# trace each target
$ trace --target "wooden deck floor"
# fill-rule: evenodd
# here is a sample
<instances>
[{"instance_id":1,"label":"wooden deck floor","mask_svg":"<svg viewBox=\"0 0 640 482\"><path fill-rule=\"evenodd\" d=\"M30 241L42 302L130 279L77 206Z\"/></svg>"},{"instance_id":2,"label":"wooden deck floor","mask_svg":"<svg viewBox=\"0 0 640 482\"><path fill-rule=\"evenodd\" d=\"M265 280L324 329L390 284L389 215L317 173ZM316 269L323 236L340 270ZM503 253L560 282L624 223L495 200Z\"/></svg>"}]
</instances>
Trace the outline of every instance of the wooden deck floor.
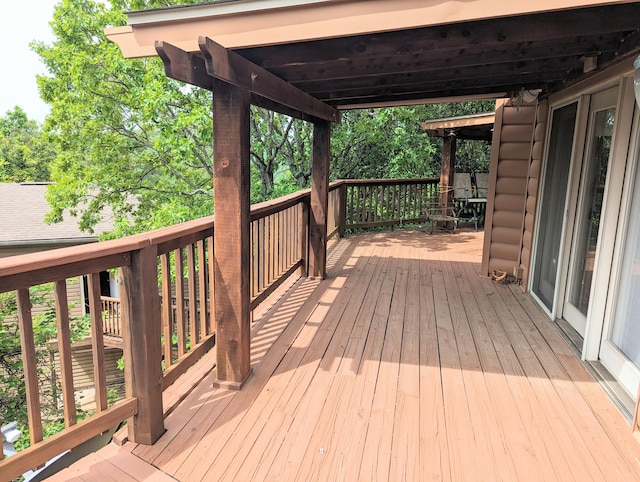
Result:
<instances>
[{"instance_id":1,"label":"wooden deck floor","mask_svg":"<svg viewBox=\"0 0 640 482\"><path fill-rule=\"evenodd\" d=\"M253 340L253 376L239 393L213 389L209 375L166 420L167 433L152 447L127 444L121 448L112 445L57 475L56 480L136 480L323 481L530 480L535 481L640 480L640 448L626 421L539 309L519 288L499 284L478 276L483 233L468 232L430 235L415 230L356 236L341 241L332 254L328 280L300 282L257 323Z\"/></svg>"}]
</instances>

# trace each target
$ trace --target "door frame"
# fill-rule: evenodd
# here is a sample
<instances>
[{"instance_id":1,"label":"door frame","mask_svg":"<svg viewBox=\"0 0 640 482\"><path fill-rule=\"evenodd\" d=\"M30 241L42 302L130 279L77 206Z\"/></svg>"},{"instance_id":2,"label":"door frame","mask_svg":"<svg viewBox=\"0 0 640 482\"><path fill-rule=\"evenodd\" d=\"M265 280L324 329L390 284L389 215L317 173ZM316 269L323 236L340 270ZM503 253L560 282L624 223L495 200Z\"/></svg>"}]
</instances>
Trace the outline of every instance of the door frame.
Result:
<instances>
[{"instance_id":1,"label":"door frame","mask_svg":"<svg viewBox=\"0 0 640 482\"><path fill-rule=\"evenodd\" d=\"M598 356L604 365L620 382L623 387L629 392L632 397L636 398L636 391L630 390L631 377L636 379L635 384L640 378L640 368L637 367L608 339L614 319L619 289L619 285L628 228L628 219L634 214L631 210L634 192L634 183L640 169L640 110L635 108L629 145L626 173L623 186L622 197L618 219L625 220L619 224L615 242L613 261L610 278L611 282L607 298L601 338L601 343Z\"/></svg>"},{"instance_id":2,"label":"door frame","mask_svg":"<svg viewBox=\"0 0 640 482\"><path fill-rule=\"evenodd\" d=\"M613 282L612 274L614 254L619 230L624 223L620 223L620 212L623 199L623 189L625 182L625 175L629 155L635 102L632 77L627 76L620 79L620 85L616 110L616 124L612 140L612 150L605 188L601 219L605 220L598 233L598 248L595 260L592 290L602 295L590 297L585 338L582 355L584 360L597 360L599 356L600 346L603 335L604 323L611 284L616 285L617 281Z\"/></svg>"},{"instance_id":3,"label":"door frame","mask_svg":"<svg viewBox=\"0 0 640 482\"><path fill-rule=\"evenodd\" d=\"M615 155L616 136L619 129L620 101L621 89L620 82L616 81L613 85L600 89L582 97L584 109L581 113L580 138L580 155L575 158L574 170L571 174L570 220L567 224L566 232L568 241L564 248L564 269L562 273L562 289L559 298L562 307L558 311L558 316L566 320L586 341L589 316L592 302L591 295L596 289L595 281L598 268L598 259L601 251L600 243L603 239L603 232L610 224L609 218L605 217L609 186L612 178ZM584 220L584 210L589 210L591 206L584 206L585 184L589 171L593 146L591 132L596 114L611 107L615 109L615 120L607 169L601 214L601 224L598 230L597 247L595 255L593 277L587 312L583 313L569 301L570 292L575 282L576 270L576 232L578 220ZM594 97L610 92L611 98L599 99L601 105L594 105ZM575 324L584 324L581 331Z\"/></svg>"},{"instance_id":4,"label":"door frame","mask_svg":"<svg viewBox=\"0 0 640 482\"><path fill-rule=\"evenodd\" d=\"M553 111L573 102L578 102L574 140L574 147L570 164L570 183L564 207L565 212L560 245L558 276L552 309L550 312L529 288L528 290L544 311L554 320L563 313L566 296L575 221L587 130L591 95L615 86L619 87L616 109L616 126L612 143L611 161L605 189L602 219L611 221L602 226L598 235L598 251L604 253L596 256L592 289L601 294L603 288L605 294L592 297L589 304L584 341L581 352L583 360L597 360L603 332L605 311L609 304L609 284L618 229L617 222L620 198L616 204L609 200L611 190L615 188L621 197L623 184L625 180L626 155L629 147L627 142L620 146L619 138L630 139L635 103L633 91L633 69L627 66L614 69L589 83L574 86L563 92L550 96L546 139L549 139ZM545 173L545 166L548 161L548 142L540 172ZM533 249L531 259L534 260L537 253L537 242ZM609 226L614 219L616 222L612 233ZM538 217L536 221L536 231L541 221ZM539 196L538 203L545 202ZM619 178L614 182L610 181L615 177ZM536 275L534 270L530 279ZM533 260L531 266L535 266Z\"/></svg>"},{"instance_id":5,"label":"door frame","mask_svg":"<svg viewBox=\"0 0 640 482\"><path fill-rule=\"evenodd\" d=\"M546 175L549 160L550 140L553 127L553 117L556 110L566 107L577 102L573 141L571 149L571 158L569 162L569 172L568 176L570 180L573 173L578 151L582 152L584 142L579 142L580 133L579 129L586 96L570 97L549 105L545 135L545 144L542 163L540 169L540 183L538 187L538 194L536 213L540 213L542 204L547 201L542 196L547 182ZM558 252L558 264L556 272L556 284L550 310L533 290L533 283L537 276L536 267L536 259L538 255L539 246L537 234L534 235L534 241L531 256L531 273L528 291L545 313L553 320L557 318L558 307L562 308L562 304L559 300L560 287L567 232L566 228L569 214L567 207L570 201L572 180L566 193L563 208L564 213L561 230L561 235ZM539 233L542 222L541 216L536 216L533 233Z\"/></svg>"}]
</instances>

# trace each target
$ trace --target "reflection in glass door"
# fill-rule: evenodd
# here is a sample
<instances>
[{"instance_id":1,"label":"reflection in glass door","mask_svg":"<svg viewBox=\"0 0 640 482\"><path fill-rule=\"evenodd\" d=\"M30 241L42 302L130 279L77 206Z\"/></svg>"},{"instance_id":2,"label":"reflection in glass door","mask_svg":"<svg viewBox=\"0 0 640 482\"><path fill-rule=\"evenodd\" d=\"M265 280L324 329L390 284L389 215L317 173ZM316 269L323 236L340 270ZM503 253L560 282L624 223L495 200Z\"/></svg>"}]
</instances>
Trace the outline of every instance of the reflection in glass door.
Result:
<instances>
[{"instance_id":1,"label":"reflection in glass door","mask_svg":"<svg viewBox=\"0 0 640 482\"><path fill-rule=\"evenodd\" d=\"M618 287L613 306L613 314L610 326L606 328L600 351L600 357L603 363L627 390L632 397L636 396L640 382L640 239L640 168L636 168L635 181L632 185L633 194L625 234L620 271L618 275Z\"/></svg>"},{"instance_id":2,"label":"reflection in glass door","mask_svg":"<svg viewBox=\"0 0 640 482\"><path fill-rule=\"evenodd\" d=\"M569 173L572 152L577 110L577 101L571 104L555 110L552 117L551 132L544 177L545 181L540 210L540 224L537 231L537 247L532 290L551 313L552 312L559 265L559 255Z\"/></svg>"},{"instance_id":3,"label":"reflection in glass door","mask_svg":"<svg viewBox=\"0 0 640 482\"><path fill-rule=\"evenodd\" d=\"M590 297L593 278L604 192L609 162L616 110L614 106L617 99L617 87L592 96L589 117L589 123L584 162L577 208L573 240L567 296L563 316L581 335L585 336L586 318Z\"/></svg>"}]
</instances>

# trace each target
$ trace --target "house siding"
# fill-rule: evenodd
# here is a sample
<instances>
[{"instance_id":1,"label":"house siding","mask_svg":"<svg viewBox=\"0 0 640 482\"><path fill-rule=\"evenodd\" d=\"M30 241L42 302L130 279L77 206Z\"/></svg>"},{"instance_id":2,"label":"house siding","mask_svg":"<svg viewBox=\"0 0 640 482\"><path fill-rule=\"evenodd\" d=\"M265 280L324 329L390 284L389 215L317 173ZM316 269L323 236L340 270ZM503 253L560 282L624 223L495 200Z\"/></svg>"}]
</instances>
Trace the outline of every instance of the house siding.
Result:
<instances>
[{"instance_id":1,"label":"house siding","mask_svg":"<svg viewBox=\"0 0 640 482\"><path fill-rule=\"evenodd\" d=\"M95 410L95 390L93 356L91 346L77 346L72 348L72 364L74 388L78 405L85 410ZM104 352L105 363L104 367L106 375L107 389L116 391L120 397L124 395L124 372L118 369L118 360L122 357L123 353L121 349L105 347ZM57 378L61 376L59 358L59 353L57 350L54 355L54 364Z\"/></svg>"},{"instance_id":2,"label":"house siding","mask_svg":"<svg viewBox=\"0 0 640 482\"><path fill-rule=\"evenodd\" d=\"M531 262L536 211L540 181L541 170L545 139L547 130L548 114L548 101L544 100L538 104L537 109L535 127L531 152L531 160L529 168L527 187L527 195L525 207L525 217L520 266L523 270L522 276L523 286L528 286L530 276Z\"/></svg>"},{"instance_id":3,"label":"house siding","mask_svg":"<svg viewBox=\"0 0 640 482\"><path fill-rule=\"evenodd\" d=\"M523 232L525 228L525 217L527 212L528 193L535 189L538 181L530 179L530 169L536 112L536 105L526 104L516 107L507 100L499 100L496 105L496 120L494 126L493 148L490 169L489 195L485 225L485 236L483 258L483 272L489 273L496 269L500 269L512 272L514 267L519 266L523 249Z\"/></svg>"}]
</instances>

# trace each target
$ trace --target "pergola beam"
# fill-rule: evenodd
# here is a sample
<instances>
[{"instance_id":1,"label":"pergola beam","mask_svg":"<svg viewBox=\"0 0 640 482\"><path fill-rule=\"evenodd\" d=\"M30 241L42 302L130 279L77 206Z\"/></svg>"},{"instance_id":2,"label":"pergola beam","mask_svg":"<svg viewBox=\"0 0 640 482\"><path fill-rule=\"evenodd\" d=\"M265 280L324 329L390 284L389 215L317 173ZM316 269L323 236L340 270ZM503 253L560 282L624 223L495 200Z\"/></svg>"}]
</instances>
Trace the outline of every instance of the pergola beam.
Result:
<instances>
[{"instance_id":1,"label":"pergola beam","mask_svg":"<svg viewBox=\"0 0 640 482\"><path fill-rule=\"evenodd\" d=\"M213 90L213 78L207 74L205 62L203 58L193 53L185 51L169 43L161 41L155 41L155 47L156 51L163 62L167 77L193 85L211 91Z\"/></svg>"},{"instance_id":2,"label":"pergola beam","mask_svg":"<svg viewBox=\"0 0 640 482\"><path fill-rule=\"evenodd\" d=\"M197 54L185 51L167 42L157 41L155 46L158 56L162 59L167 77L208 90L213 92L214 77L208 74L204 58ZM250 92L250 104L309 122L316 122L319 118L307 112L285 105L254 92ZM335 110L324 103L319 103Z\"/></svg>"},{"instance_id":3,"label":"pergola beam","mask_svg":"<svg viewBox=\"0 0 640 482\"><path fill-rule=\"evenodd\" d=\"M341 114L338 110L322 102L234 52L227 49L206 37L199 37L199 46L204 56L207 72L210 76L250 92L269 101L309 115L320 120L340 123Z\"/></svg>"}]
</instances>

